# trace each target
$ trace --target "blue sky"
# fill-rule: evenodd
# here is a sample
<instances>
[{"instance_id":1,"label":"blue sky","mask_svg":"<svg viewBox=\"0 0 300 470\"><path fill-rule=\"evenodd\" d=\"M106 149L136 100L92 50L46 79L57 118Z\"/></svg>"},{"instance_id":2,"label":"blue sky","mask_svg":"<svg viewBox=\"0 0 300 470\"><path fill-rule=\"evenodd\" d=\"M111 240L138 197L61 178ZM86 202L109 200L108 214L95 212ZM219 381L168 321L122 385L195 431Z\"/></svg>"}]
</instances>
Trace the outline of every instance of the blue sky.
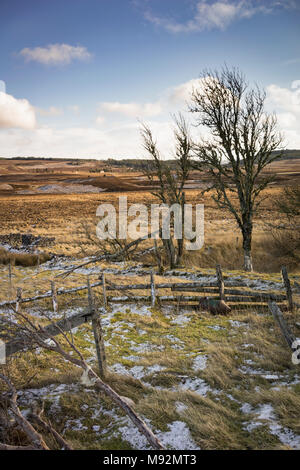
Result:
<instances>
[{"instance_id":1,"label":"blue sky","mask_svg":"<svg viewBox=\"0 0 300 470\"><path fill-rule=\"evenodd\" d=\"M137 157L144 156L138 130L138 118L151 124L164 152L170 147L171 129L170 113L185 110L190 88L197 85L200 72L206 67L219 68L225 63L240 67L251 82L256 82L267 90L267 109L278 112L279 126L285 135L287 148L300 147L300 1L296 0L206 0L1 0L0 11L0 117L0 156L25 155L91 157Z\"/></svg>"}]
</instances>

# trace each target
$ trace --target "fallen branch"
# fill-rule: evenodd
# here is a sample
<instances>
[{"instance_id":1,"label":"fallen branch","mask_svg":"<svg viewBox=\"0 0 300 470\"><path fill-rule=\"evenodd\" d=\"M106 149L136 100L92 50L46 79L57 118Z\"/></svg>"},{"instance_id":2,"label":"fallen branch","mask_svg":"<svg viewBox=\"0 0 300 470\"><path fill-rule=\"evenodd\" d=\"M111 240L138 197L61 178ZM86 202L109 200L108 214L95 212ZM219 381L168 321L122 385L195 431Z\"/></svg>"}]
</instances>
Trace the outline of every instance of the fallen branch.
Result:
<instances>
[{"instance_id":1,"label":"fallen branch","mask_svg":"<svg viewBox=\"0 0 300 470\"><path fill-rule=\"evenodd\" d=\"M79 269L93 263L98 262L104 260L109 261L113 261L124 255L130 249L139 245L141 242L146 240L152 237L159 232L157 231L149 234L145 236L141 237L136 240L134 240L126 245L122 249L117 252L112 254L110 253L106 253L102 255L93 257L92 259L81 264L70 268L63 273L59 274L55 277L66 277L77 269Z\"/></svg>"},{"instance_id":2,"label":"fallen branch","mask_svg":"<svg viewBox=\"0 0 300 470\"><path fill-rule=\"evenodd\" d=\"M83 356L76 346L70 341L68 337L58 324L58 323L51 325L55 331L60 330L60 332L70 348L77 354L78 358L68 353L57 340L55 336L51 336L51 342L45 342L44 338L49 335L41 325L36 326L27 316L21 312L15 312L16 317L23 323L23 331L26 330L27 338L30 338L32 343L34 343L43 348L59 354L66 360L82 369L94 383L96 388L108 396L123 410L138 429L143 434L154 449L161 450L165 448L147 425L119 394L103 381L99 377L90 367L86 362Z\"/></svg>"},{"instance_id":3,"label":"fallen branch","mask_svg":"<svg viewBox=\"0 0 300 470\"><path fill-rule=\"evenodd\" d=\"M62 448L64 450L73 450L73 449L69 443L52 427L52 425L41 418L41 413L42 415L43 411L42 409L38 414L31 411L28 417L29 419L33 421L46 431L53 435L53 436L57 442Z\"/></svg>"},{"instance_id":4,"label":"fallen branch","mask_svg":"<svg viewBox=\"0 0 300 470\"><path fill-rule=\"evenodd\" d=\"M8 378L0 373L0 379L6 383L9 389L11 396L9 400L10 408L14 416L16 421L26 435L28 439L31 443L31 446L25 446L27 450L31 449L40 450L49 450L48 446L47 446L42 437L33 427L28 421L22 414L17 404L17 392L14 386ZM2 449L10 450L23 449L25 447L16 446L10 446L5 444L1 444Z\"/></svg>"}]
</instances>

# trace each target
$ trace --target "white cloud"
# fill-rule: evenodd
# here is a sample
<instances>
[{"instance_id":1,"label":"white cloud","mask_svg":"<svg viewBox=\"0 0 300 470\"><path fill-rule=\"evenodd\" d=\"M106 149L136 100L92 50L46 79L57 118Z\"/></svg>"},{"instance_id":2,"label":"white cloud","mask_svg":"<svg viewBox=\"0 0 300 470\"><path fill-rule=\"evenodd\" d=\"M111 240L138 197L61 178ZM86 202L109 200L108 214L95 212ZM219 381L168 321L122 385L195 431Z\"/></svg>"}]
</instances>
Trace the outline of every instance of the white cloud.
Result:
<instances>
[{"instance_id":1,"label":"white cloud","mask_svg":"<svg viewBox=\"0 0 300 470\"><path fill-rule=\"evenodd\" d=\"M300 80L294 80L291 85L292 90L293 89L296 89L300 87Z\"/></svg>"},{"instance_id":2,"label":"white cloud","mask_svg":"<svg viewBox=\"0 0 300 470\"><path fill-rule=\"evenodd\" d=\"M42 116L56 116L61 115L63 114L63 110L60 108L54 106L50 106L48 109L36 108L37 112Z\"/></svg>"},{"instance_id":3,"label":"white cloud","mask_svg":"<svg viewBox=\"0 0 300 470\"><path fill-rule=\"evenodd\" d=\"M266 103L268 110L276 112L278 120L278 125L285 138L285 143L288 148L300 148L300 80L296 80L292 82L290 89L277 86L279 85L272 84L267 87L267 98Z\"/></svg>"},{"instance_id":4,"label":"white cloud","mask_svg":"<svg viewBox=\"0 0 300 470\"><path fill-rule=\"evenodd\" d=\"M167 114L176 111L185 106L188 101L190 101L191 94L194 88L199 86L201 83L201 79L192 79L177 86L171 87L162 94L159 99L153 102L148 103L128 102L130 103L110 102L103 102L99 104L98 109L100 114L98 118L100 123L102 123L104 118L103 114L107 115L107 116L115 114L129 118L150 118Z\"/></svg>"},{"instance_id":5,"label":"white cloud","mask_svg":"<svg viewBox=\"0 0 300 470\"><path fill-rule=\"evenodd\" d=\"M173 148L173 127L170 113L186 109L186 103L189 99L192 88L201 86L201 79L194 79L170 88L163 93L160 98L149 105L138 103L101 103L98 116L93 126L85 127L50 128L45 126L33 128L33 120L28 126L28 113L26 122L19 123L19 127L24 127L24 129L2 129L0 133L0 140L1 156L25 156L82 157L106 158L145 157L139 130L140 126L136 119L137 115L143 113L143 117L152 130L163 157L171 157ZM287 148L300 148L300 92L299 81L295 79L290 88L284 88L274 84L267 87L267 111L277 111L279 128L284 132ZM16 120L11 119L8 126L7 114L2 112L0 107L0 127L16 127ZM197 127L190 127L195 139L200 135L208 137L208 130ZM15 102L27 103L27 107L34 117L34 108L25 100L16 100L10 97ZM184 113L188 120L193 121L195 117L188 113ZM155 109L161 112L156 116L149 116ZM3 126L3 116L7 118Z\"/></svg>"},{"instance_id":6,"label":"white cloud","mask_svg":"<svg viewBox=\"0 0 300 470\"><path fill-rule=\"evenodd\" d=\"M142 104L134 102L129 103L111 102L102 102L99 106L99 110L108 113L114 113L122 115L129 117L148 117L155 116L159 115L162 111L161 102L148 103Z\"/></svg>"},{"instance_id":7,"label":"white cloud","mask_svg":"<svg viewBox=\"0 0 300 470\"><path fill-rule=\"evenodd\" d=\"M24 99L17 99L10 95L0 91L0 128L16 128L33 129L36 125L36 119L34 107L30 104L28 100Z\"/></svg>"},{"instance_id":8,"label":"white cloud","mask_svg":"<svg viewBox=\"0 0 300 470\"><path fill-rule=\"evenodd\" d=\"M6 83L2 80L0 80L0 92L6 93Z\"/></svg>"},{"instance_id":9,"label":"white cloud","mask_svg":"<svg viewBox=\"0 0 300 470\"><path fill-rule=\"evenodd\" d=\"M192 92L195 88L199 88L200 82L201 84L201 79L192 79L180 85L179 85L169 89L168 92L168 101L172 104L173 104L177 106L182 106L186 104L186 103L190 101Z\"/></svg>"},{"instance_id":10,"label":"white cloud","mask_svg":"<svg viewBox=\"0 0 300 470\"><path fill-rule=\"evenodd\" d=\"M50 44L45 47L25 48L20 51L20 55L25 58L26 62L33 61L38 62L47 65L62 65L71 63L74 60L85 60L90 59L91 55L85 47L79 46L73 46L66 44Z\"/></svg>"},{"instance_id":11,"label":"white cloud","mask_svg":"<svg viewBox=\"0 0 300 470\"><path fill-rule=\"evenodd\" d=\"M101 126L105 121L105 118L102 116L98 116L96 119L96 124L97 126Z\"/></svg>"},{"instance_id":12,"label":"white cloud","mask_svg":"<svg viewBox=\"0 0 300 470\"><path fill-rule=\"evenodd\" d=\"M224 30L233 22L242 19L248 19L257 14L266 14L270 13L277 8L294 8L294 2L269 1L263 2L255 0L222 0L211 2L204 0L197 2L193 18L183 23L170 19L163 18L155 15L148 10L145 14L146 19L156 25L160 26L173 33L204 31L204 30L217 29Z\"/></svg>"},{"instance_id":13,"label":"white cloud","mask_svg":"<svg viewBox=\"0 0 300 470\"><path fill-rule=\"evenodd\" d=\"M70 107L69 105L69 110L73 112L74 114L78 115L80 111L80 109L78 105L71 105Z\"/></svg>"},{"instance_id":14,"label":"white cloud","mask_svg":"<svg viewBox=\"0 0 300 470\"><path fill-rule=\"evenodd\" d=\"M107 158L111 157L118 158L135 157L137 158L145 156L139 131L139 124L136 122L132 122L125 125L118 124L113 127L100 128L92 127L76 127L61 129L57 129L46 127L39 128L30 131L18 130L9 130L0 133L0 140L1 156L13 157L14 156L39 156L58 157ZM170 142L172 135L172 128L167 120L166 122L148 122L158 139L159 145L163 152L168 152L170 148Z\"/></svg>"}]
</instances>

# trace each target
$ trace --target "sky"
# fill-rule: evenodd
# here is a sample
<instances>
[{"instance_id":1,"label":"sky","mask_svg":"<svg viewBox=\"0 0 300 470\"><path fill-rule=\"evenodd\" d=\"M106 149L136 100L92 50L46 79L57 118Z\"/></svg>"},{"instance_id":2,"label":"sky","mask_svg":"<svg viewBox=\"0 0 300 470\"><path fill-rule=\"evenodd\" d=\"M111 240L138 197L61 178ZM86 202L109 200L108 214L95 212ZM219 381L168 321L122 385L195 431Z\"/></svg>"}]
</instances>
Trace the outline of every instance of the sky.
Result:
<instances>
[{"instance_id":1,"label":"sky","mask_svg":"<svg viewBox=\"0 0 300 470\"><path fill-rule=\"evenodd\" d=\"M172 151L173 113L183 112L191 122L194 117L187 111L191 90L199 85L199 76L205 68L219 69L225 64L238 67L244 72L250 85L256 83L267 91L266 110L277 114L279 130L283 133L285 146L291 149L300 147L300 0L25 0L0 0L0 157L28 156L90 158L135 158L146 157L139 131L141 120L150 126L163 156L170 157ZM194 138L201 137L202 129L192 127Z\"/></svg>"}]
</instances>

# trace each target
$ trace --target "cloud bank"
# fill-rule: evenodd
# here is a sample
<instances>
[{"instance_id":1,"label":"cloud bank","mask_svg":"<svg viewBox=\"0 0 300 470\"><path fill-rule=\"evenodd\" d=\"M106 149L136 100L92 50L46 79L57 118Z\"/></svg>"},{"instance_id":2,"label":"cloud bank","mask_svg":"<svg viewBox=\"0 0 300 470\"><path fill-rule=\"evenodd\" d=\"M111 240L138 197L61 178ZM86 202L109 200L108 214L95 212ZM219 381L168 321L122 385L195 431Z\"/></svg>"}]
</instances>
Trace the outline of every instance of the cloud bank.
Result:
<instances>
[{"instance_id":1,"label":"cloud bank","mask_svg":"<svg viewBox=\"0 0 300 470\"><path fill-rule=\"evenodd\" d=\"M269 85L266 90L267 94L267 99L266 103L267 107L271 112L275 111L277 115L279 128L283 132L285 139L285 144L289 148L300 148L300 80L294 80L291 84L291 88L282 88L275 84Z\"/></svg>"},{"instance_id":2,"label":"cloud bank","mask_svg":"<svg viewBox=\"0 0 300 470\"><path fill-rule=\"evenodd\" d=\"M179 22L173 19L168 18L164 18L154 14L149 10L145 12L145 18L150 22L165 29L170 32L177 33L201 32L201 31L214 29L225 30L232 22L244 19L248 19L258 14L268 14L279 8L294 8L295 4L292 0L282 1L267 1L263 2L255 0L223 0L210 2L203 0L196 3L194 17L185 22Z\"/></svg>"},{"instance_id":3,"label":"cloud bank","mask_svg":"<svg viewBox=\"0 0 300 470\"><path fill-rule=\"evenodd\" d=\"M70 63L74 60L82 61L87 60L91 58L91 54L85 47L79 46L72 46L68 44L50 44L45 47L25 48L21 50L19 54L24 58L26 62L37 62L46 65L65 65Z\"/></svg>"},{"instance_id":4,"label":"cloud bank","mask_svg":"<svg viewBox=\"0 0 300 470\"><path fill-rule=\"evenodd\" d=\"M173 125L170 115L175 112L186 110L192 88L201 86L201 80L193 79L172 87L162 92L161 97L152 103L137 103L104 102L98 105L98 114L94 118L94 123L86 126L69 126L56 128L51 125L36 126L35 115L35 110L27 100L18 100L12 96L0 92L0 129L0 140L1 156L44 156L55 157L108 158L145 157L147 153L143 149L139 131L140 125L136 118L138 114L149 124L157 141L163 157L168 158L172 156L173 146ZM266 88L267 96L266 105L268 112L277 112L279 129L284 135L287 148L300 148L300 80L294 80L288 88L281 87L276 84L271 84ZM200 136L207 136L207 130L201 127L192 127L193 136L197 140ZM59 109L51 107L43 111L54 117L59 114ZM186 117L192 122L194 117L191 113L185 112Z\"/></svg>"},{"instance_id":5,"label":"cloud bank","mask_svg":"<svg viewBox=\"0 0 300 470\"><path fill-rule=\"evenodd\" d=\"M10 95L0 91L0 128L15 128L30 129L34 129L36 125L36 119L34 107L30 104L28 100L24 99L17 99Z\"/></svg>"}]
</instances>

